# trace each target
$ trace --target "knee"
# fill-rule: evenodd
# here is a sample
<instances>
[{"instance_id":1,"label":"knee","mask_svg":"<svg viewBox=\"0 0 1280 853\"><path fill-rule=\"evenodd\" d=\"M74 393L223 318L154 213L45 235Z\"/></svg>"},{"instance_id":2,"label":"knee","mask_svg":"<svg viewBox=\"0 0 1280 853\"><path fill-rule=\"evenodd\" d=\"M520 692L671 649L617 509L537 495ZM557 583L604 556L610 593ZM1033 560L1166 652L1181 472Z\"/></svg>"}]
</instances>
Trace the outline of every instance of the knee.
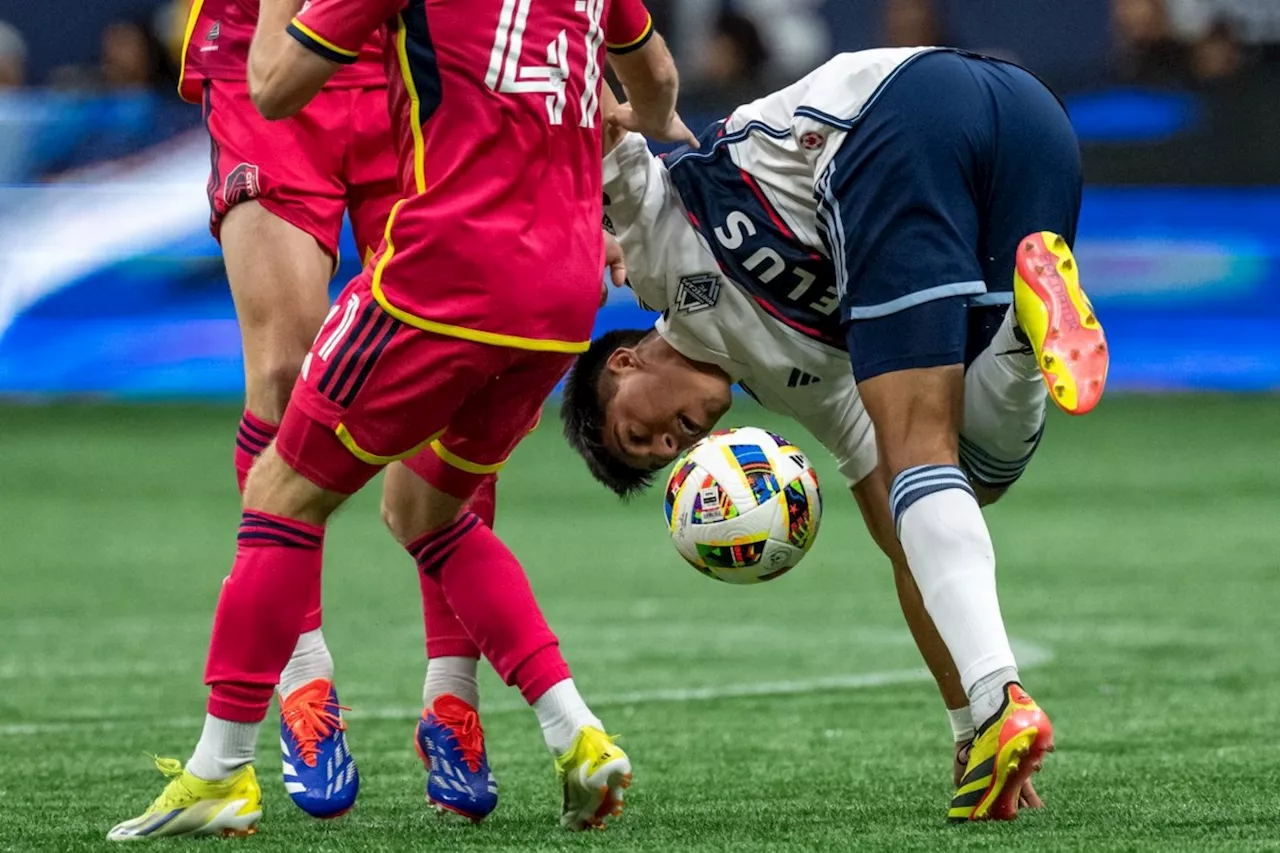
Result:
<instances>
[{"instance_id":1,"label":"knee","mask_svg":"<svg viewBox=\"0 0 1280 853\"><path fill-rule=\"evenodd\" d=\"M324 525L330 514L344 502L346 496L324 490L293 469L276 451L272 444L261 455L251 470L245 485L243 503L244 509L251 509L320 526Z\"/></svg>"},{"instance_id":2,"label":"knee","mask_svg":"<svg viewBox=\"0 0 1280 853\"><path fill-rule=\"evenodd\" d=\"M395 540L402 546L406 546L417 537L416 530L417 526L414 522L412 508L399 496L384 490L381 502L381 515L383 522Z\"/></svg>"},{"instance_id":3,"label":"knee","mask_svg":"<svg viewBox=\"0 0 1280 853\"><path fill-rule=\"evenodd\" d=\"M274 352L259 364L246 366L246 397L249 409L262 418L276 422L281 419L307 351L304 347L296 352L291 348L287 351Z\"/></svg>"}]
</instances>

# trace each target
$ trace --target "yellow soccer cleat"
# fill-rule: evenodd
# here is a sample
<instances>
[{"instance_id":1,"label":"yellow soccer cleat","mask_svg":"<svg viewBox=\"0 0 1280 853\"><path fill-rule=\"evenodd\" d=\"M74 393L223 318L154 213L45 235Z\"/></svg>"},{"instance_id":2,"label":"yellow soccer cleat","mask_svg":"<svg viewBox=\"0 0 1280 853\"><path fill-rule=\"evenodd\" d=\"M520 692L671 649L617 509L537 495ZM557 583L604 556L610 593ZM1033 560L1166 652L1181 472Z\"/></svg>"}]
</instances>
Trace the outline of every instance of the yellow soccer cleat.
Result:
<instances>
[{"instance_id":1,"label":"yellow soccer cleat","mask_svg":"<svg viewBox=\"0 0 1280 853\"><path fill-rule=\"evenodd\" d=\"M1017 254L1014 288L1014 304L1018 324L1029 340L1052 399L1064 412L1074 415L1086 414L1095 407L1104 390L1109 364L1109 353L1104 333L1090 302L1080 286L1077 264L1064 238L1048 231L1029 235L1021 241Z\"/></svg>"},{"instance_id":2,"label":"yellow soccer cleat","mask_svg":"<svg viewBox=\"0 0 1280 853\"><path fill-rule=\"evenodd\" d=\"M1017 683L1006 685L1004 706L977 734L971 749L965 773L949 810L950 821L1011 820L1017 817L1019 792L1028 776L1040 770L1045 754L1053 750L1053 729L1049 718Z\"/></svg>"},{"instance_id":3,"label":"yellow soccer cleat","mask_svg":"<svg viewBox=\"0 0 1280 853\"><path fill-rule=\"evenodd\" d=\"M570 748L555 760L556 773L562 784L564 794L561 826L577 831L592 828L604 829L606 817L622 815L625 789L630 786L632 777L630 760L624 751L604 732L592 726L585 726L579 729Z\"/></svg>"},{"instance_id":4,"label":"yellow soccer cleat","mask_svg":"<svg viewBox=\"0 0 1280 853\"><path fill-rule=\"evenodd\" d=\"M139 841L178 836L247 836L255 833L261 814L261 792L252 765L246 766L225 780L211 782L200 779L187 772L176 758L156 758L157 769L171 780L161 794L144 813L111 829L106 838L113 841Z\"/></svg>"}]
</instances>

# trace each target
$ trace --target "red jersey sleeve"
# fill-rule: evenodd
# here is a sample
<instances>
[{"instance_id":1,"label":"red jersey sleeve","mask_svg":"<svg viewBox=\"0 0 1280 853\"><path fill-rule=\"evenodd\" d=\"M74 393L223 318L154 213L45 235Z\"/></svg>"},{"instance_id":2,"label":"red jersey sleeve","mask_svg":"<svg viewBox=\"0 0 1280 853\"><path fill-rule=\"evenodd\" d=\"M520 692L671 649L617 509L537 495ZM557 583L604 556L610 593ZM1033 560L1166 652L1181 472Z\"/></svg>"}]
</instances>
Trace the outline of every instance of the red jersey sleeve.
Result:
<instances>
[{"instance_id":1,"label":"red jersey sleeve","mask_svg":"<svg viewBox=\"0 0 1280 853\"><path fill-rule=\"evenodd\" d=\"M325 58L341 64L351 64L357 62L361 47L385 22L399 13L406 0L309 0L287 27L287 32L305 47Z\"/></svg>"},{"instance_id":2,"label":"red jersey sleeve","mask_svg":"<svg viewBox=\"0 0 1280 853\"><path fill-rule=\"evenodd\" d=\"M612 0L609 7L605 27L606 43L609 51L616 54L627 53L640 48L649 40L653 33L652 19L642 0Z\"/></svg>"}]
</instances>

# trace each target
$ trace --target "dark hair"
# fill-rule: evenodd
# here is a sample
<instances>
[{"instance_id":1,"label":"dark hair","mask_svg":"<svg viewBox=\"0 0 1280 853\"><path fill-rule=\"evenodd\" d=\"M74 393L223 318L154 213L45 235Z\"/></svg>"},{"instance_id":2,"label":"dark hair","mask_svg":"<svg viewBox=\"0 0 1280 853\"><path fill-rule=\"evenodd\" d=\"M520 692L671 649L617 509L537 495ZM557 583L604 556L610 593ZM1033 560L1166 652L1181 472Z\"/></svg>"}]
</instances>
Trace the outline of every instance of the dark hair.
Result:
<instances>
[{"instance_id":1,"label":"dark hair","mask_svg":"<svg viewBox=\"0 0 1280 853\"><path fill-rule=\"evenodd\" d=\"M561 418L564 436L569 444L585 461L593 477L622 498L628 498L648 488L654 480L656 472L633 468L610 454L604 445L603 432L606 405L616 392L616 382L609 381L605 369L609 357L620 347L634 347L651 333L649 329L622 329L608 332L593 341L587 351L580 356L568 374L561 404Z\"/></svg>"}]
</instances>

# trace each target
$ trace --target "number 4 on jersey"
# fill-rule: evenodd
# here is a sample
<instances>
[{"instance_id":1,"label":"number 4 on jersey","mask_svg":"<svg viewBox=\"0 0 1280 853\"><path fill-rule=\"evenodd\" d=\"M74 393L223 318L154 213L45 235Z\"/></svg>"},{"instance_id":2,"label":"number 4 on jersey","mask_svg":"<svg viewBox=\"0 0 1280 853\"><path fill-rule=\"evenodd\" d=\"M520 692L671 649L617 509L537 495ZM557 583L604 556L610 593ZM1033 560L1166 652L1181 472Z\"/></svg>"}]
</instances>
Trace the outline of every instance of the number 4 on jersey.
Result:
<instances>
[{"instance_id":1,"label":"number 4 on jersey","mask_svg":"<svg viewBox=\"0 0 1280 853\"><path fill-rule=\"evenodd\" d=\"M497 26L485 83L493 91L508 94L545 93L548 118L551 125L562 125L566 99L566 87L570 72L568 58L568 33L563 28L545 45L546 64L522 64L523 38L529 27L531 0L504 0ZM605 0L576 0L574 9L587 17L587 30L584 37L586 62L583 91L580 103L581 111L580 127L593 127L598 107L598 88L600 84L599 52L605 38L600 24Z\"/></svg>"}]
</instances>

